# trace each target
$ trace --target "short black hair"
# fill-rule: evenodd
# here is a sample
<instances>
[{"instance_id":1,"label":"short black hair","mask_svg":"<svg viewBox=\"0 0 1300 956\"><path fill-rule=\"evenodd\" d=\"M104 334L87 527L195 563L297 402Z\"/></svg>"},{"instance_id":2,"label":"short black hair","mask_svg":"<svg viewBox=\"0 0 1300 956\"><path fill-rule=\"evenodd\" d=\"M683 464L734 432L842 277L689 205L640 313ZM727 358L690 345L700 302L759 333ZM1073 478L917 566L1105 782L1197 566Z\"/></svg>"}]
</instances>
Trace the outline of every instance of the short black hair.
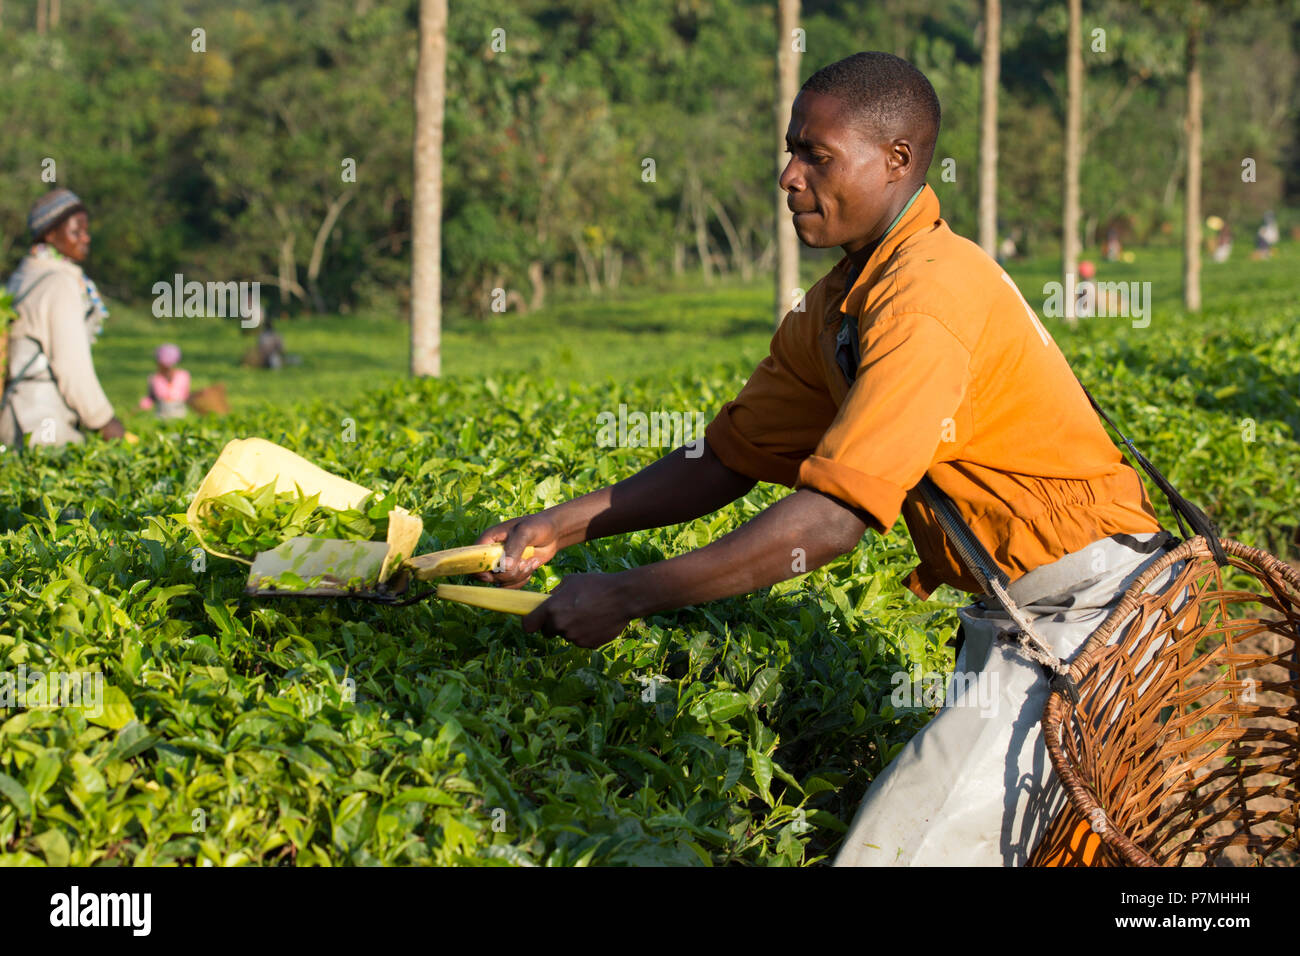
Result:
<instances>
[{"instance_id":1,"label":"short black hair","mask_svg":"<svg viewBox=\"0 0 1300 956\"><path fill-rule=\"evenodd\" d=\"M819 69L803 85L801 89L835 97L843 102L848 114L865 134L880 142L902 134L913 141L919 178L924 178L934 154L941 118L940 103L934 88L922 72L906 60L885 52L872 51L857 53Z\"/></svg>"}]
</instances>

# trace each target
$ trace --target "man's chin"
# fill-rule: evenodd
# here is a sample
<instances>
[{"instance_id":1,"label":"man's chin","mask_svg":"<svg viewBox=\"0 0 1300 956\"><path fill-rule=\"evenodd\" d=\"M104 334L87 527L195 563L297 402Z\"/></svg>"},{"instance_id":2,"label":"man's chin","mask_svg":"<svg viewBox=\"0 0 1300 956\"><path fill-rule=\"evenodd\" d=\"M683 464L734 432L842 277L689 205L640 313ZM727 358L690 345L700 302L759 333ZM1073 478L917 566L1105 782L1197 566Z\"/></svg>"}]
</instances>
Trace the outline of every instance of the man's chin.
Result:
<instances>
[{"instance_id":1,"label":"man's chin","mask_svg":"<svg viewBox=\"0 0 1300 956\"><path fill-rule=\"evenodd\" d=\"M803 245L815 249L829 248L837 243L827 242L822 235L806 233L796 228L796 234Z\"/></svg>"}]
</instances>

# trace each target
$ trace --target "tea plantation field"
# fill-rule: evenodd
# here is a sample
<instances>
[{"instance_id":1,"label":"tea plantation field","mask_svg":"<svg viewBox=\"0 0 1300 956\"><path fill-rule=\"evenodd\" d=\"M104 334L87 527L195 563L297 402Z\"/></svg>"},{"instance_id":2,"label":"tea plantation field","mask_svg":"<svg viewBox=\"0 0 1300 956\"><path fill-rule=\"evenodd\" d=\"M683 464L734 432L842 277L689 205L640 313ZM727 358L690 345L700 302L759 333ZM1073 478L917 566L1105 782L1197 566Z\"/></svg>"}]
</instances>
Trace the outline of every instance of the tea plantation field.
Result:
<instances>
[{"instance_id":1,"label":"tea plantation field","mask_svg":"<svg viewBox=\"0 0 1300 956\"><path fill-rule=\"evenodd\" d=\"M812 864L829 860L867 785L934 710L892 705L895 675L943 673L961 596L947 588L922 603L897 583L915 559L902 525L825 567L765 591L636 622L624 638L592 652L522 631L516 619L447 603L391 608L353 602L255 601L242 595L246 568L218 559L198 560L181 516L197 483L230 438L262 435L423 515L425 550L471 543L485 526L618 480L669 449L597 447L598 414L627 408L712 413L733 395L766 348L766 290L734 289L609 304L610 314L633 313L599 328L597 305L568 304L489 331L451 327L447 363L467 373L419 383L400 378L403 326L338 318L300 327L304 370L282 379L249 377L233 416L158 425L139 414L128 419L140 445L99 442L0 462L0 674L102 672L105 689L103 713L0 699L0 862L16 864ZM1300 341L1296 251L1284 246L1278 260L1207 271L1206 314L1189 318L1174 308L1177 262L1170 252L1138 260L1130 277L1166 282L1149 328L1118 319L1087 320L1075 331L1047 322L1085 382L1151 458L1230 535L1295 559L1300 552ZM569 548L529 584L545 591L566 574L641 565L709 542L787 492L765 484L707 520ZM203 331L116 314L95 354L118 404L134 394L156 341L185 338L196 380L229 374L228 358L202 353ZM1049 273L1032 265L1014 273L1031 304Z\"/></svg>"}]
</instances>

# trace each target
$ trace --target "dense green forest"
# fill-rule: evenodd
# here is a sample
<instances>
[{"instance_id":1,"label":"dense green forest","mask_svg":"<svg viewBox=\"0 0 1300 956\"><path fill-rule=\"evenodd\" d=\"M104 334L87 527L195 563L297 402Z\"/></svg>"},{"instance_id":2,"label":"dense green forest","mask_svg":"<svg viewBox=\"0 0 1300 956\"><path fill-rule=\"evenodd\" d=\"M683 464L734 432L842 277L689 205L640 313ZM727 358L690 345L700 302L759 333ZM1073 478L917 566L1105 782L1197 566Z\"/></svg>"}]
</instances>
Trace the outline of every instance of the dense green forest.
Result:
<instances>
[{"instance_id":1,"label":"dense green forest","mask_svg":"<svg viewBox=\"0 0 1300 956\"><path fill-rule=\"evenodd\" d=\"M0 73L8 121L0 141L0 269L11 270L26 246L25 211L52 183L74 189L90 206L95 243L89 269L112 298L142 303L177 271L199 280L259 280L273 312L406 311L409 269L412 109L417 4L350 0L202 3L167 0L61 0L58 23L35 24L36 0L8 0L0 22ZM601 290L666 277L705 282L727 273L747 279L773 267L776 4L746 0L476 0L451 4L444 165L444 300L452 314L487 314L493 288L507 289L509 311L526 311L566 288ZM1113 223L1130 243L1176 243L1185 163L1182 3L1088 2L1084 10L1085 66L1082 228L1085 247L1095 247ZM1214 3L1204 37L1205 113L1203 210L1227 219L1244 245L1267 208L1291 228L1300 198L1300 2ZM973 237L976 217L981 3L952 0L899 0L886 4L803 0L801 77L858 49L883 49L907 57L927 73L942 100L943 124L930 180L954 229ZM1028 0L1003 13L998 219L1026 255L1051 254L1061 238L1066 5ZM1254 159L1257 181L1242 189L1242 159Z\"/></svg>"}]
</instances>

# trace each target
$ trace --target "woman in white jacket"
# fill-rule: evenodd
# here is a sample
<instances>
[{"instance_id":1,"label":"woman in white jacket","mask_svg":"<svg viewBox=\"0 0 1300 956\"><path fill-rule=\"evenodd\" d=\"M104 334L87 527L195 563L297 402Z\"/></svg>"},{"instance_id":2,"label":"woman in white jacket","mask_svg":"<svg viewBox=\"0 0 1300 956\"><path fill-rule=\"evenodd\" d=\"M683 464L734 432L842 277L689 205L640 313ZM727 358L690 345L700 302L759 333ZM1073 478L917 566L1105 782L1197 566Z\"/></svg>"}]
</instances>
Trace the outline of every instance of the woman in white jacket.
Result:
<instances>
[{"instance_id":1,"label":"woman in white jacket","mask_svg":"<svg viewBox=\"0 0 1300 956\"><path fill-rule=\"evenodd\" d=\"M86 259L91 244L87 210L76 195L63 188L41 197L27 217L34 244L8 282L18 316L9 331L8 383L0 409L0 446L15 449L25 443L59 445L84 442L84 432L96 431L106 438L121 438L126 434L95 374L90 348L107 314L94 284L78 265Z\"/></svg>"}]
</instances>

